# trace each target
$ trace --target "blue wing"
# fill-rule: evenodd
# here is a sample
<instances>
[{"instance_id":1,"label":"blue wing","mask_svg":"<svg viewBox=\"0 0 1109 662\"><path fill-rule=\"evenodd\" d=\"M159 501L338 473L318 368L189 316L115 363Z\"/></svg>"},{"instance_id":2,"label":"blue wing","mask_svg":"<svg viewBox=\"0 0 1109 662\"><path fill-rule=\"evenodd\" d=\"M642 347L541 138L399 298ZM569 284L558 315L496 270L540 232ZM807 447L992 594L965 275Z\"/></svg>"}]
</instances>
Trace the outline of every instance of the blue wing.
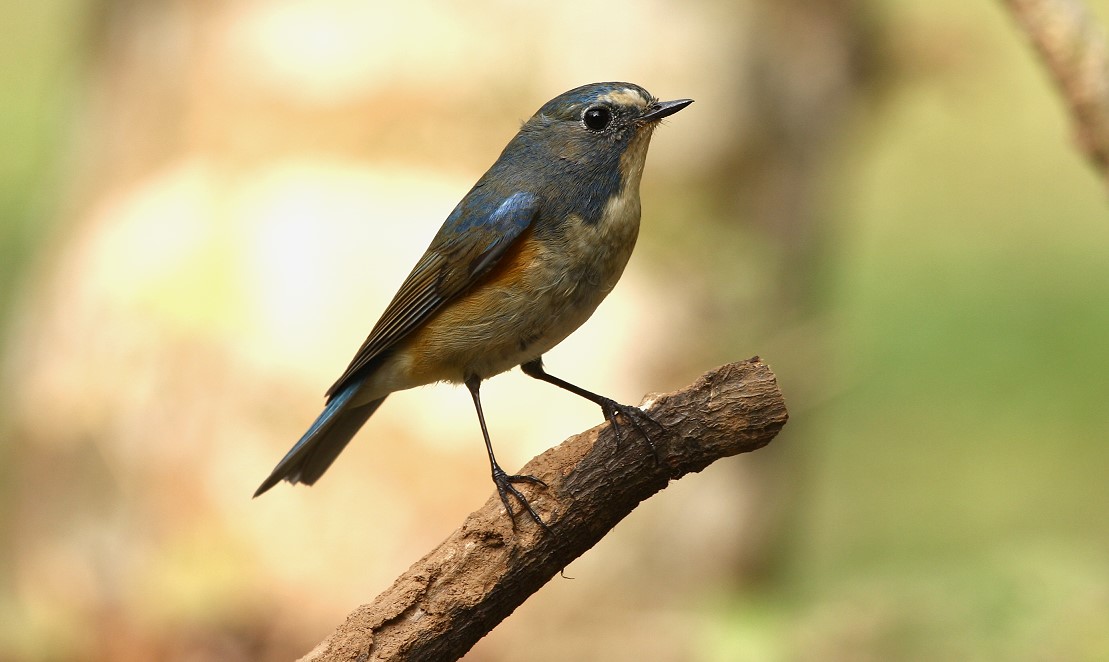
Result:
<instances>
[{"instance_id":1,"label":"blue wing","mask_svg":"<svg viewBox=\"0 0 1109 662\"><path fill-rule=\"evenodd\" d=\"M447 303L461 294L495 266L497 262L531 225L538 213L539 197L530 192L517 192L506 197L487 190L480 181L451 213L420 260L400 287L397 293L344 373L327 392L329 398L333 397L352 381L356 374L384 352L418 328Z\"/></svg>"}]
</instances>

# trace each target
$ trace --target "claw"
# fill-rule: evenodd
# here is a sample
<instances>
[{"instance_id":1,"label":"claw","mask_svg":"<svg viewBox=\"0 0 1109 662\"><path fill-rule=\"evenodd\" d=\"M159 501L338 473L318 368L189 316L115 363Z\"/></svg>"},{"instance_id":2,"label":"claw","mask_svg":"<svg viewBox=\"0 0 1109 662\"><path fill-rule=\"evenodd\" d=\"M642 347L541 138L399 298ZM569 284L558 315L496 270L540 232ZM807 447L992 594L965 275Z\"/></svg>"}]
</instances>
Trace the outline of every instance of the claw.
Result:
<instances>
[{"instance_id":1,"label":"claw","mask_svg":"<svg viewBox=\"0 0 1109 662\"><path fill-rule=\"evenodd\" d=\"M660 461L658 450L645 428L645 423L649 423L664 433L665 428L639 408L625 405L577 386L557 377L551 375L544 370L541 356L520 365L524 373L536 379L550 383L599 405L605 417L612 425L616 434L617 450L624 434L617 417L622 416L635 427L647 442L651 449L657 465Z\"/></svg>"},{"instance_id":2,"label":"claw","mask_svg":"<svg viewBox=\"0 0 1109 662\"><path fill-rule=\"evenodd\" d=\"M492 477L499 495L512 524L513 531L516 530L515 514L508 497L509 493L523 506L534 522L546 532L550 532L549 528L529 504L525 496L513 486L513 483L531 483L547 489L547 484L534 476L526 475L512 475L506 474L496 461L482 409L479 395L481 379L474 374L466 378L465 383L471 394L475 407L491 467Z\"/></svg>"},{"instance_id":3,"label":"claw","mask_svg":"<svg viewBox=\"0 0 1109 662\"><path fill-rule=\"evenodd\" d=\"M509 497L510 493L519 502L530 516L532 520L546 532L550 532L549 528L532 507L524 495L515 487L512 483L526 483L540 486L545 489L549 486L539 478L529 475L511 475L506 473L496 465L492 475L499 496L512 524L513 530L516 530L515 512L511 505Z\"/></svg>"},{"instance_id":4,"label":"claw","mask_svg":"<svg viewBox=\"0 0 1109 662\"><path fill-rule=\"evenodd\" d=\"M651 436L644 427L646 422L663 432L665 428L646 413L637 407L622 404L604 397L601 406L605 418L611 423L615 433L618 449L623 437L623 430L618 421L618 415L631 423L647 443L651 450L657 464L660 459L658 450Z\"/></svg>"}]
</instances>

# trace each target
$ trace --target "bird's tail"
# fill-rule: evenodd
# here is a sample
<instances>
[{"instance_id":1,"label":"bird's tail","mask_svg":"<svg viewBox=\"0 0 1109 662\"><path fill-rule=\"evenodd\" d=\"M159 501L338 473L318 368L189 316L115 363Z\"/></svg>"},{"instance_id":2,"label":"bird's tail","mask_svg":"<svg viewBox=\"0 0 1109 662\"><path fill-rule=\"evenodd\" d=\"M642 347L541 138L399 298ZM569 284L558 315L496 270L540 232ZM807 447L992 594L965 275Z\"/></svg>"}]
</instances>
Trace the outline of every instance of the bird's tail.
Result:
<instances>
[{"instance_id":1,"label":"bird's tail","mask_svg":"<svg viewBox=\"0 0 1109 662\"><path fill-rule=\"evenodd\" d=\"M354 435L381 404L385 397L352 407L350 403L361 386L361 380L357 380L347 386L332 397L321 414L256 491L254 497L261 495L283 479L291 483L314 484L329 467L346 446Z\"/></svg>"}]
</instances>

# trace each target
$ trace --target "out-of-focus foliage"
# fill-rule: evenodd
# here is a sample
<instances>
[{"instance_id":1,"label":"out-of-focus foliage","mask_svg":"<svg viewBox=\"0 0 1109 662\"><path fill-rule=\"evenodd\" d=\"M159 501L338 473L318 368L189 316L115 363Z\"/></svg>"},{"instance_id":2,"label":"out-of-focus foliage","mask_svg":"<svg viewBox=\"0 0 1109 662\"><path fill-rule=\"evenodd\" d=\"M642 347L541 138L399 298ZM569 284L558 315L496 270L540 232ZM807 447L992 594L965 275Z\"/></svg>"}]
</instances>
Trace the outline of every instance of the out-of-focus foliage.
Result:
<instances>
[{"instance_id":1,"label":"out-of-focus foliage","mask_svg":"<svg viewBox=\"0 0 1109 662\"><path fill-rule=\"evenodd\" d=\"M137 3L104 0L94 3L7 3L0 75L0 241L0 658L18 660L289 659L306 652L357 603L370 599L492 492L467 394L445 385L393 396L323 480L311 490L284 485L254 502L248 496L317 413L322 397L443 218L534 108L562 90L593 80L630 79L662 97L698 100L656 133L643 184L642 242L621 284L590 323L547 357L552 371L625 401L687 383L708 367L760 353L778 373L793 418L778 441L755 454L721 463L651 499L607 538L484 639L467 659L804 660L1089 660L1109 658L1109 414L1109 222L1104 191L1072 144L1064 107L1000 5L953 2L565 2L554 5L325 2ZM595 408L510 372L482 389L498 455L508 467L601 418Z\"/></svg>"}]
</instances>

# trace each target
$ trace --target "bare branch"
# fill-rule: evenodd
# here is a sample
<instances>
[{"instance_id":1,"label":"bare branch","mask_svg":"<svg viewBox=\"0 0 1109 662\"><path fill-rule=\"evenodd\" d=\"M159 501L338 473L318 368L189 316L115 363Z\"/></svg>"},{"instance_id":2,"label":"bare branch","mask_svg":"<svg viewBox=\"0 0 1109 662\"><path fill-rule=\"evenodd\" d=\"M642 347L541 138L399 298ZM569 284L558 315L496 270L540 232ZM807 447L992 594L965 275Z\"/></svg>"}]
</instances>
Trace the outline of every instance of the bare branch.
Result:
<instances>
[{"instance_id":1,"label":"bare branch","mask_svg":"<svg viewBox=\"0 0 1109 662\"><path fill-rule=\"evenodd\" d=\"M1109 179L1109 54L1105 33L1082 0L1004 0L1029 37L1053 76L1071 110L1075 122L1077 138L1080 146L1105 178Z\"/></svg>"},{"instance_id":2,"label":"bare branch","mask_svg":"<svg viewBox=\"0 0 1109 662\"><path fill-rule=\"evenodd\" d=\"M579 434L533 459L521 470L545 480L549 488L529 488L529 500L551 528L546 534L524 515L518 515L516 532L495 494L440 545L415 564L374 601L353 611L339 628L305 657L302 662L430 659L447 660L459 658L553 576L596 543L642 501L664 488L670 481L701 470L718 459L760 448L771 441L789 417L774 375L758 357L712 370L686 389L649 398L648 413L663 427L653 437L659 461L640 437L628 439L618 448L611 426L605 424Z\"/></svg>"}]
</instances>

